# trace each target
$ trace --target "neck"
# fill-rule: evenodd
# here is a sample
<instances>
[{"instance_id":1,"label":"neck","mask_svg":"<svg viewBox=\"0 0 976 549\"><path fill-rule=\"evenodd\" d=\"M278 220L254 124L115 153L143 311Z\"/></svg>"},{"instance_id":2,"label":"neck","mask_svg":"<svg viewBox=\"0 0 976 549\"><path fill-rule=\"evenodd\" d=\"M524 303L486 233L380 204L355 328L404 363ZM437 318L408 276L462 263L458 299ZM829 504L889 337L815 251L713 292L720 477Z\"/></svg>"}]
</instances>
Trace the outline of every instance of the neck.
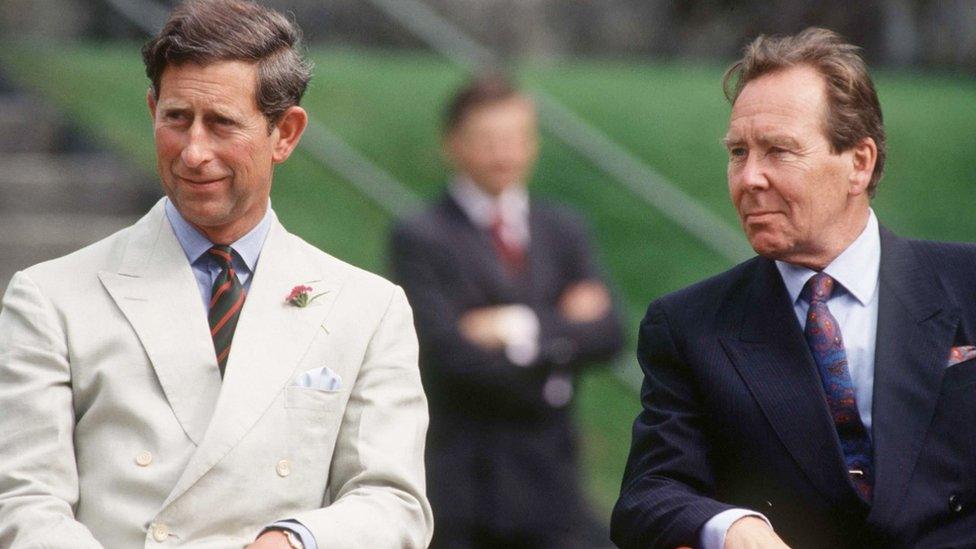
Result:
<instances>
[{"instance_id":1,"label":"neck","mask_svg":"<svg viewBox=\"0 0 976 549\"><path fill-rule=\"evenodd\" d=\"M222 225L202 226L183 216L186 221L213 244L225 245L229 245L239 240L260 224L267 212L267 204L262 208L257 208L249 214Z\"/></svg>"},{"instance_id":2,"label":"neck","mask_svg":"<svg viewBox=\"0 0 976 549\"><path fill-rule=\"evenodd\" d=\"M869 207L855 209L848 213L835 225L839 229L822 243L821 248L795 258L790 258L787 262L803 266L815 271L821 271L825 268L839 256L859 237L866 227L869 216Z\"/></svg>"}]
</instances>

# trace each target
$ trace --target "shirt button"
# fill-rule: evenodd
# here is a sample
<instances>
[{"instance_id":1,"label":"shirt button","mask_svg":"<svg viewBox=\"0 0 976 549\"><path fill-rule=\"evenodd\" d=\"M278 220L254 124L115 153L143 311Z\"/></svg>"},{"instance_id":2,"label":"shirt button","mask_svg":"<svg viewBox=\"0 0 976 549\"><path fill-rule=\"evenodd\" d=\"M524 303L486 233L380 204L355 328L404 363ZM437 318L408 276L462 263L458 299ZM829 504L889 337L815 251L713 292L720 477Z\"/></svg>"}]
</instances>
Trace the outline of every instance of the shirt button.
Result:
<instances>
[{"instance_id":1,"label":"shirt button","mask_svg":"<svg viewBox=\"0 0 976 549\"><path fill-rule=\"evenodd\" d=\"M166 541L169 534L168 528L165 524L157 523L151 526L152 532L152 536L155 541L160 542Z\"/></svg>"},{"instance_id":2,"label":"shirt button","mask_svg":"<svg viewBox=\"0 0 976 549\"><path fill-rule=\"evenodd\" d=\"M138 454L135 459L136 464L142 467L146 467L152 463L153 458L152 454L148 451L143 451Z\"/></svg>"},{"instance_id":3,"label":"shirt button","mask_svg":"<svg viewBox=\"0 0 976 549\"><path fill-rule=\"evenodd\" d=\"M963 509L963 505L958 495L959 494L951 494L948 499L949 508L951 512L956 513L960 513Z\"/></svg>"},{"instance_id":4,"label":"shirt button","mask_svg":"<svg viewBox=\"0 0 976 549\"><path fill-rule=\"evenodd\" d=\"M291 472L290 463L288 459L282 459L277 463L276 467L276 471L279 476L283 477L287 477Z\"/></svg>"}]
</instances>

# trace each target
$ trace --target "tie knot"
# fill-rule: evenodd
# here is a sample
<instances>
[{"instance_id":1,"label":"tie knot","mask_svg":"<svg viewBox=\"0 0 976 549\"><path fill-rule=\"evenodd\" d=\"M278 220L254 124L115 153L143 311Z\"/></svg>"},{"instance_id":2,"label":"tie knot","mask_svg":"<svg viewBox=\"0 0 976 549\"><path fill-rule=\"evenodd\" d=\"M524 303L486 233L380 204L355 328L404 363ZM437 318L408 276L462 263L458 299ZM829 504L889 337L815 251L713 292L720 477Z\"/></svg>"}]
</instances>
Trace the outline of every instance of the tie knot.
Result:
<instances>
[{"instance_id":1,"label":"tie knot","mask_svg":"<svg viewBox=\"0 0 976 549\"><path fill-rule=\"evenodd\" d=\"M809 303L816 301L821 302L826 302L831 296L837 284L834 279L825 273L819 272L809 279L801 292L800 297Z\"/></svg>"},{"instance_id":2,"label":"tie knot","mask_svg":"<svg viewBox=\"0 0 976 549\"><path fill-rule=\"evenodd\" d=\"M217 262L222 268L227 269L232 267L233 249L227 245L214 245L208 252Z\"/></svg>"}]
</instances>

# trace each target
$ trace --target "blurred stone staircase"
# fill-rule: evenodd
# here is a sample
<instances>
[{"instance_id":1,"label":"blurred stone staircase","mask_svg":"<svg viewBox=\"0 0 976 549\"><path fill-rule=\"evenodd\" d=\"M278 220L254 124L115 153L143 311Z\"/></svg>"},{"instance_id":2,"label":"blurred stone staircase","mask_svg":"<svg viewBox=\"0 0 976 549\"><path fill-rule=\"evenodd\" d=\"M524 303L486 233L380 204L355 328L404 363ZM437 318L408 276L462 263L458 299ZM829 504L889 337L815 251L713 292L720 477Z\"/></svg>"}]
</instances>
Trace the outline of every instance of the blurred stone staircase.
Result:
<instances>
[{"instance_id":1,"label":"blurred stone staircase","mask_svg":"<svg viewBox=\"0 0 976 549\"><path fill-rule=\"evenodd\" d=\"M16 89L0 75L0 294L14 273L36 263L64 255L106 236L130 224L144 213L161 193L151 174L142 173L117 155L100 148L70 124L56 109L29 93Z\"/></svg>"}]
</instances>

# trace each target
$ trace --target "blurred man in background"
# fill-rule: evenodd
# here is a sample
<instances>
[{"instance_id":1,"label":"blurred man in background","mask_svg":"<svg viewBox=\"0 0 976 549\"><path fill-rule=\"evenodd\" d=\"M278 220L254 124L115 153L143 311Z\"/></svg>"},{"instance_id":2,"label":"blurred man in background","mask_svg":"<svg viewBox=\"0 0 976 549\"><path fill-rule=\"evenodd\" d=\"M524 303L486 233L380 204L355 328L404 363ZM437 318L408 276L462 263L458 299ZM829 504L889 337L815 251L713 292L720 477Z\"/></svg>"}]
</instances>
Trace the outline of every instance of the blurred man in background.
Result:
<instances>
[{"instance_id":1,"label":"blurred man in background","mask_svg":"<svg viewBox=\"0 0 976 549\"><path fill-rule=\"evenodd\" d=\"M751 547L976 547L976 291L976 246L906 240L881 227L870 205L885 165L885 136L877 93L858 49L828 30L812 28L792 37L758 37L726 74L725 89L733 106L727 136L729 190L747 237L758 256L725 273L652 303L640 328L638 356L645 374L641 413L634 424L632 449L612 523L613 540L625 548L700 546L710 549Z\"/></svg>"},{"instance_id":2,"label":"blurred man in background","mask_svg":"<svg viewBox=\"0 0 976 549\"><path fill-rule=\"evenodd\" d=\"M444 197L420 215L399 224L392 237L392 268L414 307L421 350L421 368L431 407L428 463L430 494L438 524L434 547L581 547L581 526L587 523L576 466L576 438L570 412L575 377L585 365L612 357L624 339L611 296L591 251L583 224L572 212L529 197L526 188L538 151L537 116L532 102L501 76L493 75L475 80L458 92L447 108L444 149L457 172Z\"/></svg>"},{"instance_id":3,"label":"blurred man in background","mask_svg":"<svg viewBox=\"0 0 976 549\"><path fill-rule=\"evenodd\" d=\"M433 518L424 493L423 453L428 413L417 366L417 346L409 307L401 289L325 254L283 229L269 205L274 167L288 159L304 131L308 117L299 104L310 77L310 66L301 56L298 27L282 15L252 3L233 0L204 0L182 4L142 51L151 85L147 98L155 138L158 172L167 196L136 224L73 254L29 268L11 280L0 317L0 547L115 548L165 546L282 548L423 547L430 539Z\"/></svg>"}]
</instances>

